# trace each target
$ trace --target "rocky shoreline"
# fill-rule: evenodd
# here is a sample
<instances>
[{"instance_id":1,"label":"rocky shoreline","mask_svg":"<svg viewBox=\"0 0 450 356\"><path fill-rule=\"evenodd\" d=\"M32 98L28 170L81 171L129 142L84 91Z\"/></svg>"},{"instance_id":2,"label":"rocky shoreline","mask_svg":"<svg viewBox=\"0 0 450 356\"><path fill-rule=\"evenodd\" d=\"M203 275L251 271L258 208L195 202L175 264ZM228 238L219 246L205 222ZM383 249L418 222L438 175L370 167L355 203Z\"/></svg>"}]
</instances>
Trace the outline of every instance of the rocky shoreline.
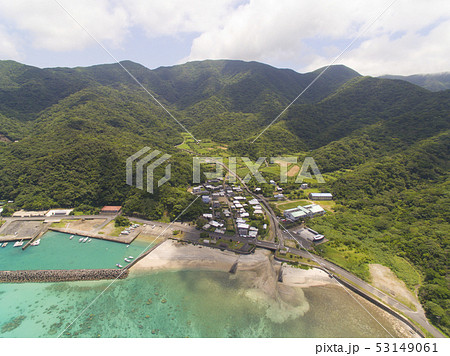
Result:
<instances>
[{"instance_id":1,"label":"rocky shoreline","mask_svg":"<svg viewBox=\"0 0 450 356\"><path fill-rule=\"evenodd\" d=\"M115 278L123 279L128 276L128 270L108 269L100 269L96 270L90 269L82 269L80 270L43 270L11 271L0 271L0 283L10 283L49 282L72 281L87 281L94 280L117 279Z\"/></svg>"}]
</instances>

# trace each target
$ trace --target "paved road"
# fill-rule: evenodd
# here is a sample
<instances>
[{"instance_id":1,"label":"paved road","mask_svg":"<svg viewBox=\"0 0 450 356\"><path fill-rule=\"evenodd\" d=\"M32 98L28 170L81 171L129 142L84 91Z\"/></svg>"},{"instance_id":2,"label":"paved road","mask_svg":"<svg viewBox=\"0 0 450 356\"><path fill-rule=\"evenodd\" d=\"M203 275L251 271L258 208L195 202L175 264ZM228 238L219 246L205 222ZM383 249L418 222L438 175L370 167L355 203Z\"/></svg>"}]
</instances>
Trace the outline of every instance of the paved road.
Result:
<instances>
[{"instance_id":1,"label":"paved road","mask_svg":"<svg viewBox=\"0 0 450 356\"><path fill-rule=\"evenodd\" d=\"M289 251L302 257L311 259L316 262L330 273L339 275L352 283L364 291L366 291L377 297L387 305L399 311L422 326L425 329L435 337L441 338L445 337L442 333L429 323L421 306L419 305L417 311L413 311L404 305L368 283L357 277L353 274L331 262L324 259L319 256L310 253L306 251L292 248L289 248Z\"/></svg>"}]
</instances>

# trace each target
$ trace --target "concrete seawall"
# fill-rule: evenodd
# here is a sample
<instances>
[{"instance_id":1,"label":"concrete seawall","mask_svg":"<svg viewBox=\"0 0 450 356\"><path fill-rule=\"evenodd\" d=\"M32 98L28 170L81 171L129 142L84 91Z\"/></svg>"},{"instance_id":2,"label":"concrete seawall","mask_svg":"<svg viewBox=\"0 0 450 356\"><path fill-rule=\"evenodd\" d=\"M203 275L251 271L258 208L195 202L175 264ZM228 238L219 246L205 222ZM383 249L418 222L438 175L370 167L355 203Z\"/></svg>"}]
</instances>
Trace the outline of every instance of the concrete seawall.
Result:
<instances>
[{"instance_id":1,"label":"concrete seawall","mask_svg":"<svg viewBox=\"0 0 450 356\"><path fill-rule=\"evenodd\" d=\"M0 271L0 283L18 283L41 282L81 281L96 280L114 279L118 278L123 279L128 276L128 270L110 269L101 269L97 270L89 269L84 269L80 270L39 270L5 271Z\"/></svg>"}]
</instances>

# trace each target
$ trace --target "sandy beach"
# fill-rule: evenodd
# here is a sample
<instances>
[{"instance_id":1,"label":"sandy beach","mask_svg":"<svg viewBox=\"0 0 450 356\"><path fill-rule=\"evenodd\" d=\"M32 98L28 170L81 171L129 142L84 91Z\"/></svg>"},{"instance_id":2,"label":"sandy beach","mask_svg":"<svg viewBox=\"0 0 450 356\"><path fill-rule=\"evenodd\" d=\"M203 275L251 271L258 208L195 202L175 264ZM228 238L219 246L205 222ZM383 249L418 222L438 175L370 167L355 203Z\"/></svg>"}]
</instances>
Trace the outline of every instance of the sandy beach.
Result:
<instances>
[{"instance_id":1,"label":"sandy beach","mask_svg":"<svg viewBox=\"0 0 450 356\"><path fill-rule=\"evenodd\" d=\"M132 272L137 272L163 270L193 269L223 271L228 272L236 261L238 264L238 272L264 271L277 276L278 272L282 265L278 262L274 261L269 251L257 249L254 254L248 255L240 255L227 251L221 251L217 249L181 243L173 240L167 240L159 246L147 256L135 264L131 269ZM307 288L306 287L323 285L331 283L327 273L317 269L305 270L288 266L283 266L283 283L288 286Z\"/></svg>"},{"instance_id":2,"label":"sandy beach","mask_svg":"<svg viewBox=\"0 0 450 356\"><path fill-rule=\"evenodd\" d=\"M304 295L303 289L313 287L341 288L324 271L314 268L306 270L285 265L273 259L273 255L268 251L258 248L253 255L238 255L231 252L200 246L196 246L172 240L167 240L131 268L130 273L135 274L153 271L191 269L196 270L208 270L229 272L234 263L239 262L236 274L243 282L246 287L245 295L249 298L264 304L267 309L267 316L277 322L282 322L288 319L302 315L309 311L309 304ZM374 306L362 298L350 292L357 299L374 313L388 321L402 337L419 337L412 330L394 317ZM280 268L283 268L283 283L278 283L278 275Z\"/></svg>"}]
</instances>

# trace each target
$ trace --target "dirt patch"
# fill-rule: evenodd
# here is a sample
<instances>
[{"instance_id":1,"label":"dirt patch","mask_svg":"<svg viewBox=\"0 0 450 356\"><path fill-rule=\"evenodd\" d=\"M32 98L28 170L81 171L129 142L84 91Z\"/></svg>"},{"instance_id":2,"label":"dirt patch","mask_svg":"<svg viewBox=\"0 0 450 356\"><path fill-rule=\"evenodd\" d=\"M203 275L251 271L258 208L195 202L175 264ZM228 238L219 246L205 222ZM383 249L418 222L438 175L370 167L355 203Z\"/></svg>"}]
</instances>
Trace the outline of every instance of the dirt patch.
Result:
<instances>
[{"instance_id":1,"label":"dirt patch","mask_svg":"<svg viewBox=\"0 0 450 356\"><path fill-rule=\"evenodd\" d=\"M291 167L287 173L288 178L289 177L292 177L297 175L300 169L300 167L296 165L295 165Z\"/></svg>"},{"instance_id":2,"label":"dirt patch","mask_svg":"<svg viewBox=\"0 0 450 356\"><path fill-rule=\"evenodd\" d=\"M104 223L106 219L81 220L80 218L80 220L72 221L68 222L65 227L67 228L79 230L88 232L92 232L95 230Z\"/></svg>"},{"instance_id":3,"label":"dirt patch","mask_svg":"<svg viewBox=\"0 0 450 356\"><path fill-rule=\"evenodd\" d=\"M407 288L405 283L397 278L397 277L388 267L378 264L370 264L369 269L371 277L372 284L377 288L390 295L398 301L412 309L416 309L419 302L414 294Z\"/></svg>"},{"instance_id":4,"label":"dirt patch","mask_svg":"<svg viewBox=\"0 0 450 356\"><path fill-rule=\"evenodd\" d=\"M11 140L2 134L0 134L0 142L4 142L8 143L12 142Z\"/></svg>"}]
</instances>

